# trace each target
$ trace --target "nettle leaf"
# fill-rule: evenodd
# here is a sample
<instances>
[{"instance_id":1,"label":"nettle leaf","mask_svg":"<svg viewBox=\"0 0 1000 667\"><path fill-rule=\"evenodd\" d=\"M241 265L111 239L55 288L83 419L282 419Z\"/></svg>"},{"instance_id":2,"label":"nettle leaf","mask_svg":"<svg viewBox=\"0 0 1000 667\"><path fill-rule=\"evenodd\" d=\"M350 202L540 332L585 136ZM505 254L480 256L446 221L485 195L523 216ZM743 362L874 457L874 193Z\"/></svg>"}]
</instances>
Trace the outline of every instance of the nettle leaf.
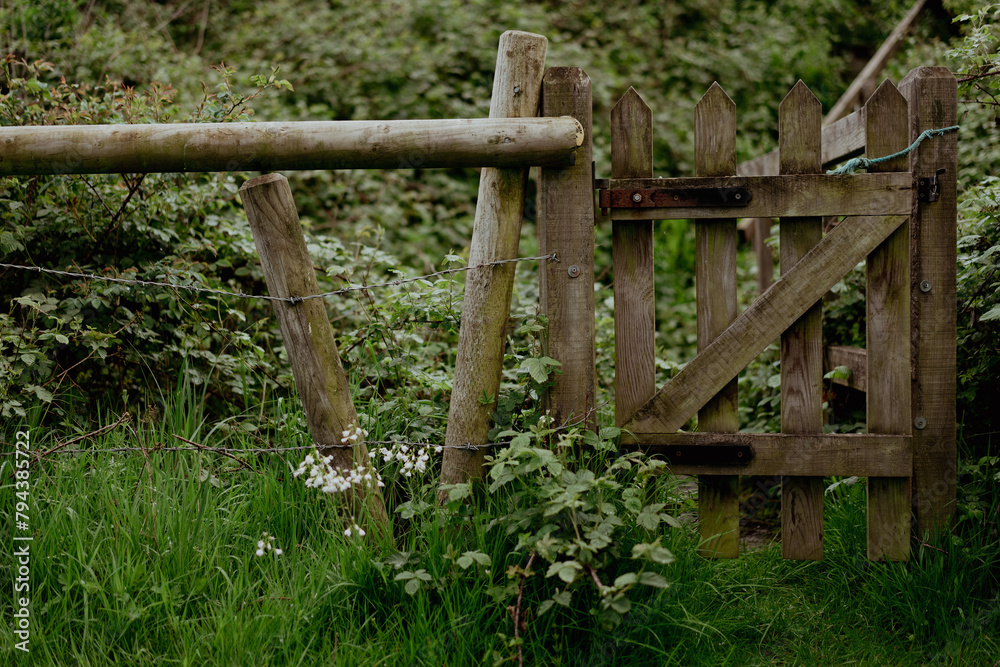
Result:
<instances>
[{"instance_id":1,"label":"nettle leaf","mask_svg":"<svg viewBox=\"0 0 1000 667\"><path fill-rule=\"evenodd\" d=\"M537 358L528 358L522 362L521 367L527 370L535 381L541 384L547 381L548 377L548 371L543 361Z\"/></svg>"},{"instance_id":2,"label":"nettle leaf","mask_svg":"<svg viewBox=\"0 0 1000 667\"><path fill-rule=\"evenodd\" d=\"M491 565L491 558L486 554L479 551L467 551L455 561L462 569L467 569L475 563L485 566Z\"/></svg>"},{"instance_id":3,"label":"nettle leaf","mask_svg":"<svg viewBox=\"0 0 1000 667\"><path fill-rule=\"evenodd\" d=\"M636 584L638 581L638 575L635 573L627 573L615 578L614 587L619 589L627 586Z\"/></svg>"},{"instance_id":4,"label":"nettle leaf","mask_svg":"<svg viewBox=\"0 0 1000 667\"><path fill-rule=\"evenodd\" d=\"M631 602L627 596L623 593L619 593L612 598L609 606L618 613L623 615L629 612L631 608Z\"/></svg>"},{"instance_id":5,"label":"nettle leaf","mask_svg":"<svg viewBox=\"0 0 1000 667\"><path fill-rule=\"evenodd\" d=\"M654 504L644 507L638 515L636 520L639 525L651 531L656 529L661 520L660 510L666 505L663 504Z\"/></svg>"},{"instance_id":6,"label":"nettle leaf","mask_svg":"<svg viewBox=\"0 0 1000 667\"><path fill-rule=\"evenodd\" d=\"M575 579L577 575L582 569L582 565L575 561L558 561L551 564L545 576L549 577L556 575L562 580L567 583L572 583Z\"/></svg>"},{"instance_id":7,"label":"nettle leaf","mask_svg":"<svg viewBox=\"0 0 1000 667\"><path fill-rule=\"evenodd\" d=\"M540 616L547 612L555 603L553 599L549 599L544 601L539 605L538 610L538 616Z\"/></svg>"},{"instance_id":8,"label":"nettle leaf","mask_svg":"<svg viewBox=\"0 0 1000 667\"><path fill-rule=\"evenodd\" d=\"M612 439L617 437L622 433L622 428L611 426L600 428L600 437L605 440Z\"/></svg>"},{"instance_id":9,"label":"nettle leaf","mask_svg":"<svg viewBox=\"0 0 1000 667\"><path fill-rule=\"evenodd\" d=\"M662 564L670 564L676 559L671 552L660 545L660 539L658 538L650 543L640 543L633 546L632 551L632 559L647 559Z\"/></svg>"},{"instance_id":10,"label":"nettle leaf","mask_svg":"<svg viewBox=\"0 0 1000 667\"><path fill-rule=\"evenodd\" d=\"M994 306L979 318L981 321L1000 320L1000 304Z\"/></svg>"},{"instance_id":11,"label":"nettle leaf","mask_svg":"<svg viewBox=\"0 0 1000 667\"><path fill-rule=\"evenodd\" d=\"M669 582L662 576L653 572L641 572L638 577L638 583L644 585L664 589L669 587Z\"/></svg>"}]
</instances>

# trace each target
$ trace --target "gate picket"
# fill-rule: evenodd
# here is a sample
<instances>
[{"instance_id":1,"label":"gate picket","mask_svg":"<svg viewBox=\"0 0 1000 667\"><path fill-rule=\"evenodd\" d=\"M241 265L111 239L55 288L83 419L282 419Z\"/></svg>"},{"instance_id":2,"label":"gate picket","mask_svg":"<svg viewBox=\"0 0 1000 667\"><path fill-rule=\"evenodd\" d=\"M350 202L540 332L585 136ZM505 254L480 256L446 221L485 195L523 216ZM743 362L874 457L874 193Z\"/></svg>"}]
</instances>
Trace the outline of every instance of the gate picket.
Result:
<instances>
[{"instance_id":1,"label":"gate picket","mask_svg":"<svg viewBox=\"0 0 1000 667\"><path fill-rule=\"evenodd\" d=\"M823 369L822 326L822 303L818 302L781 336L781 433L822 433L822 379ZM821 173L822 114L820 102L800 79L779 106L779 168L781 174ZM823 480L819 477L786 476L781 479L781 504L782 554L787 559L818 560L823 559ZM782 217L779 224L781 274L785 273L822 239L822 219L817 217Z\"/></svg>"},{"instance_id":2,"label":"gate picket","mask_svg":"<svg viewBox=\"0 0 1000 667\"><path fill-rule=\"evenodd\" d=\"M616 424L620 426L629 420L637 409L648 401L655 392L655 336L653 254L653 221L613 222L613 247L615 322L615 408ZM614 178L647 178L652 176L652 113L635 89L629 88L611 111L612 173Z\"/></svg>"},{"instance_id":3,"label":"gate picket","mask_svg":"<svg viewBox=\"0 0 1000 667\"><path fill-rule=\"evenodd\" d=\"M868 433L910 434L910 369L909 323L910 295L909 264L909 222L905 222L868 256L866 281L867 415ZM871 560L905 560L909 558L910 478L868 477L867 526L868 556ZM873 157L893 154L909 144L907 102L890 81L886 80L867 102L867 155ZM906 156L871 167L880 171L906 171Z\"/></svg>"},{"instance_id":4,"label":"gate picket","mask_svg":"<svg viewBox=\"0 0 1000 667\"><path fill-rule=\"evenodd\" d=\"M697 330L698 351L702 351L731 324L737 315L736 266L738 236L735 218L726 219L700 220L696 224L696 254ZM695 176L730 176L736 174L736 105L716 82L710 88L695 107ZM719 558L734 558L738 556L739 542L738 476L699 475L699 523L701 539L699 552L705 556ZM698 412L698 432L736 432L739 426L737 381L734 377Z\"/></svg>"}]
</instances>

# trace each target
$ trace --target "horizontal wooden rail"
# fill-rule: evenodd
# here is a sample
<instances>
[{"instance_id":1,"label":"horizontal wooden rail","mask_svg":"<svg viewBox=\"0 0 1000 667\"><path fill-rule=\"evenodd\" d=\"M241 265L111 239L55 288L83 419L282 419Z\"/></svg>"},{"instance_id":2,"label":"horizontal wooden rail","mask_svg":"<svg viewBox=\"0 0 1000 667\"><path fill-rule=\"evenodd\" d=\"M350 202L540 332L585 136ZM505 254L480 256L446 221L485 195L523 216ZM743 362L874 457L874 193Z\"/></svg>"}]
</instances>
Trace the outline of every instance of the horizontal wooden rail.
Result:
<instances>
[{"instance_id":1,"label":"horizontal wooden rail","mask_svg":"<svg viewBox=\"0 0 1000 667\"><path fill-rule=\"evenodd\" d=\"M841 385L864 392L867 392L867 352L865 348L846 346L827 346L824 351L824 369L827 373L838 367L846 367L851 372L847 378L837 377L832 378L833 383Z\"/></svg>"},{"instance_id":2,"label":"horizontal wooden rail","mask_svg":"<svg viewBox=\"0 0 1000 667\"><path fill-rule=\"evenodd\" d=\"M753 447L754 456L747 465L690 465L670 464L670 471L677 474L740 475L858 476L905 477L912 474L912 450L911 435L829 434L693 433L637 433L623 436L623 445L637 447L648 454L665 453L672 446L689 446L732 445Z\"/></svg>"},{"instance_id":3,"label":"horizontal wooden rail","mask_svg":"<svg viewBox=\"0 0 1000 667\"><path fill-rule=\"evenodd\" d=\"M576 150L583 142L583 127L572 117L551 118L508 118L386 121L330 121L278 123L170 124L66 126L25 126L0 128L0 175L80 173L132 173L301 170L306 169L352 169L563 166L574 164Z\"/></svg>"},{"instance_id":4,"label":"horizontal wooden rail","mask_svg":"<svg viewBox=\"0 0 1000 667\"><path fill-rule=\"evenodd\" d=\"M863 154L865 146L866 111L862 109L824 127L822 131L822 140L821 157L824 168L829 168L845 160ZM737 173L743 176L759 176L774 175L778 173L779 159L777 149L738 165Z\"/></svg>"},{"instance_id":5,"label":"horizontal wooden rail","mask_svg":"<svg viewBox=\"0 0 1000 667\"><path fill-rule=\"evenodd\" d=\"M732 218L765 218L783 216L874 215L896 215L909 214L912 207L912 175L908 172L890 172L875 174L836 175L814 174L750 177L714 177L663 179L611 179L607 182L612 190L636 190L661 189L681 192L700 189L744 189L750 191L751 199L745 206L645 207L640 203L630 208L611 208L611 220L646 220Z\"/></svg>"}]
</instances>

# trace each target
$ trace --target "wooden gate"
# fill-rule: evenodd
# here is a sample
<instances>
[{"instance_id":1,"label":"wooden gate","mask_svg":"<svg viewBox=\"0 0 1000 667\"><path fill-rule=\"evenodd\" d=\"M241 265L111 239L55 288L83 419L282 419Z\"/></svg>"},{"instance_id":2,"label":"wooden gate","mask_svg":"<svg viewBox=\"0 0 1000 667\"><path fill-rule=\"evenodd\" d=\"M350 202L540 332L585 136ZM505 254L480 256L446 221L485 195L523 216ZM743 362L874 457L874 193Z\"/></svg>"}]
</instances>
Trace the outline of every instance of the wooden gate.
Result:
<instances>
[{"instance_id":1,"label":"wooden gate","mask_svg":"<svg viewBox=\"0 0 1000 667\"><path fill-rule=\"evenodd\" d=\"M780 104L778 154L753 162L737 176L735 104L716 83L695 107L695 178L652 179L652 113L631 88L612 110L612 179L598 181L600 204L612 216L616 339L616 422L627 431L627 443L667 457L674 473L699 475L699 519L704 556L733 558L738 554L738 475L781 475L782 545L785 558L820 559L823 554L823 475L868 477L868 558L875 560L906 560L910 554L911 509L920 533L944 527L953 511L955 475L955 210L956 134L932 138L907 155L869 167L868 173L837 175L823 173L826 167L864 152L871 159L903 151L923 130L955 125L955 78L944 68L918 68L905 77L900 90L887 80L857 113L823 129L820 103L801 81ZM862 260L867 266L867 434L823 434L822 406L822 297ZM693 219L696 226L697 356L658 391L655 386L653 259L653 219ZM781 278L742 313L737 313L736 268L737 218L780 218ZM737 374L779 336L781 343L781 434L738 433ZM698 433L676 432L697 413ZM847 216L824 235L823 217Z\"/></svg>"}]
</instances>

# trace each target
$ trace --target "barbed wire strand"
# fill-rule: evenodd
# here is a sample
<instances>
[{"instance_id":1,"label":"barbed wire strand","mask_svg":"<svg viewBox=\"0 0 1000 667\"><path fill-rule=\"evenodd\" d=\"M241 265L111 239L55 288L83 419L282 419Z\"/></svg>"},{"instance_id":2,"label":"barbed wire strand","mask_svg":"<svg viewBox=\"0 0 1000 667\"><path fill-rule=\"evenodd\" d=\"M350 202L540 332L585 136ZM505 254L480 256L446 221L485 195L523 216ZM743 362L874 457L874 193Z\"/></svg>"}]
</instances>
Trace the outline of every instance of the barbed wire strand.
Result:
<instances>
[{"instance_id":1,"label":"barbed wire strand","mask_svg":"<svg viewBox=\"0 0 1000 667\"><path fill-rule=\"evenodd\" d=\"M560 261L555 252L547 255L528 257L520 257L481 263L477 265L447 269L421 276L364 285L347 287L312 295L285 297L249 294L211 288L195 285L183 285L164 282L121 278L51 269L34 266L0 263L0 268L34 272L80 279L95 280L119 284L176 289L238 298L285 302L295 304L308 300L325 298L338 295L377 288L397 286L416 282L446 275L522 261Z\"/></svg>"},{"instance_id":2,"label":"barbed wire strand","mask_svg":"<svg viewBox=\"0 0 1000 667\"><path fill-rule=\"evenodd\" d=\"M79 436L39 453L30 454L37 461L54 453L65 454L138 453L165 452L199 452L216 453L228 456L235 454L270 454L297 451L307 451L327 449L351 449L362 445L369 446L404 446L417 448L452 449L474 451L510 445L510 441L505 441L475 445L468 443L457 445L450 445L402 440L367 440L354 443L323 444L319 443L295 446L246 448L212 447L198 444L176 435L170 434L176 438L194 445L194 447L128 447L73 449L64 449L69 445L87 438L101 435L119 425L130 422L132 416L126 412L114 423L91 433ZM548 430L554 433L561 432L588 421L604 405L592 407L582 418L572 422L568 420L563 424ZM15 451L0 452L0 457L15 456Z\"/></svg>"}]
</instances>

